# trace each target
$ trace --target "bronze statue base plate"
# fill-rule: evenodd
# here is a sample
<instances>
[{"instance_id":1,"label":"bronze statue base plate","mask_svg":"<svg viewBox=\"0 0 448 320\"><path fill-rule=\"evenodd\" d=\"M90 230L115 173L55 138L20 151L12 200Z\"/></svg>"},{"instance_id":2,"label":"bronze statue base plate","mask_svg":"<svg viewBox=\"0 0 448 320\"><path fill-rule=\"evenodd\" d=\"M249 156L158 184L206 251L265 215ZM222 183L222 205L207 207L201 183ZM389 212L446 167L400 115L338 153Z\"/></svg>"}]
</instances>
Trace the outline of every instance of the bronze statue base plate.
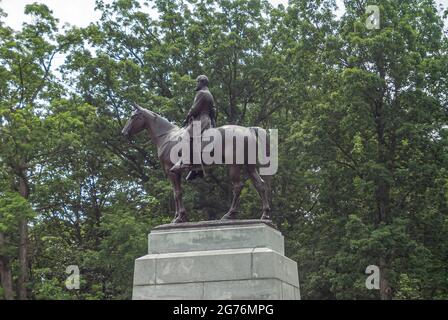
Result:
<instances>
[{"instance_id":1,"label":"bronze statue base plate","mask_svg":"<svg viewBox=\"0 0 448 320\"><path fill-rule=\"evenodd\" d=\"M273 228L278 230L278 228L273 224L272 220L250 219L245 219L241 220L235 219L230 220L215 220L192 222L176 223L172 223L160 225L152 229L155 230L178 229L191 228L214 227L217 226L230 226L245 225L249 225L263 223Z\"/></svg>"}]
</instances>

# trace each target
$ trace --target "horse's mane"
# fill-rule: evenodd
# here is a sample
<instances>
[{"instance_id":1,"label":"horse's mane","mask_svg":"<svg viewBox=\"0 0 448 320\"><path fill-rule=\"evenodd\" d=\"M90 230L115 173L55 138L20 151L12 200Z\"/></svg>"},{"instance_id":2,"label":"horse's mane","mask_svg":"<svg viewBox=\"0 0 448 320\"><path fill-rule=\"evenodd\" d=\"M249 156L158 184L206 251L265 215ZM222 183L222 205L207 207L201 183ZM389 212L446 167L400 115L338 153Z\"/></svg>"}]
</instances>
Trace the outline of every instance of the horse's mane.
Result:
<instances>
[{"instance_id":1,"label":"horse's mane","mask_svg":"<svg viewBox=\"0 0 448 320\"><path fill-rule=\"evenodd\" d=\"M149 116L153 116L154 114L157 118L158 119L163 120L163 126L169 127L171 129L180 128L176 124L169 120L165 117L160 114L150 110L143 108L141 109Z\"/></svg>"}]
</instances>

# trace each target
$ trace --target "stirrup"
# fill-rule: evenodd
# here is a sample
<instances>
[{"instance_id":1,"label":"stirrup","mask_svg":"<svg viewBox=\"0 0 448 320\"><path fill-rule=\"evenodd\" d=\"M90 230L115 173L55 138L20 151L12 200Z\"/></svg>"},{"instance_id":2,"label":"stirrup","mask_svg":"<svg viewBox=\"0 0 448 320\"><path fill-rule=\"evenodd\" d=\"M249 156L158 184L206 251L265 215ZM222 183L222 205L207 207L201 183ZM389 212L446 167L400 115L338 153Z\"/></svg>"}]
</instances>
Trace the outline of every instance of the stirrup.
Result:
<instances>
[{"instance_id":1,"label":"stirrup","mask_svg":"<svg viewBox=\"0 0 448 320\"><path fill-rule=\"evenodd\" d=\"M191 170L188 174L186 178L186 181L191 181L197 178L203 178L204 176L204 174L202 170Z\"/></svg>"}]
</instances>

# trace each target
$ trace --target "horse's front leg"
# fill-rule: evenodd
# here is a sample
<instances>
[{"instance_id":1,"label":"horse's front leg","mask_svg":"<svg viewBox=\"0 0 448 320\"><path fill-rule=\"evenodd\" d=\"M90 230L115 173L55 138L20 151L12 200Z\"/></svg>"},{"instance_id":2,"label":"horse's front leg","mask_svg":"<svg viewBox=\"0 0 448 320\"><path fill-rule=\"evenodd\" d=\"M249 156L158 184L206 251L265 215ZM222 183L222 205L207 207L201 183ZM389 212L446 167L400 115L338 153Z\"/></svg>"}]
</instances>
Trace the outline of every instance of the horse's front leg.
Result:
<instances>
[{"instance_id":1,"label":"horse's front leg","mask_svg":"<svg viewBox=\"0 0 448 320\"><path fill-rule=\"evenodd\" d=\"M171 183L173 188L175 205L175 211L176 209L174 220L173 218L172 223L176 223L185 222L187 221L187 216L185 208L183 204L182 198L181 179L181 173L177 173L169 172L168 177Z\"/></svg>"}]
</instances>

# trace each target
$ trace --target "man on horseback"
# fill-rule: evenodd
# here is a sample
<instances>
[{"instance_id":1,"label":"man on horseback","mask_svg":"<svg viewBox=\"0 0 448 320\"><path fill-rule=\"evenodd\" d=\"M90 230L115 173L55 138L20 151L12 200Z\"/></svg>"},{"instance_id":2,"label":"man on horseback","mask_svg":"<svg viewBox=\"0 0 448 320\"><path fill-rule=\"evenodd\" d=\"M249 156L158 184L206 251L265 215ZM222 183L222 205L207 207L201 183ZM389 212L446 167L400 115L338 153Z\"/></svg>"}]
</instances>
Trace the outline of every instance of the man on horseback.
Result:
<instances>
[{"instance_id":1,"label":"man on horseback","mask_svg":"<svg viewBox=\"0 0 448 320\"><path fill-rule=\"evenodd\" d=\"M193 121L200 121L201 127L201 135L205 129L216 126L216 111L214 103L214 99L208 88L209 81L206 75L201 75L196 78L197 84L195 90L197 91L192 105L184 122L186 128L191 140L193 137ZM182 158L169 170L172 172L181 172L182 169L187 168L191 168L191 165L182 163ZM185 180L189 181L199 177L203 177L203 171L190 170Z\"/></svg>"}]
</instances>

